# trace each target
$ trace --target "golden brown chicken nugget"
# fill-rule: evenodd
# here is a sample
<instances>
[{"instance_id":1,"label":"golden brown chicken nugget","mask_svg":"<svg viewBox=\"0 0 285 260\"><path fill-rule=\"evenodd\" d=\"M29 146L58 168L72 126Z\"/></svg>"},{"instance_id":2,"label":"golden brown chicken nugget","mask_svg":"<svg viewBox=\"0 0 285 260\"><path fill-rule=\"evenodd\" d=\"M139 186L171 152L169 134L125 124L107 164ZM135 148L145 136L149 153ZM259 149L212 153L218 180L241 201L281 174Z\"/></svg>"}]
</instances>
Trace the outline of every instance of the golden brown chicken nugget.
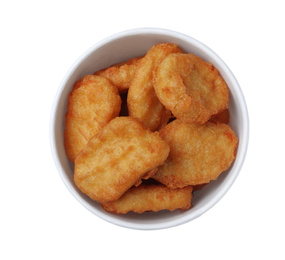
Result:
<instances>
[{"instance_id":1,"label":"golden brown chicken nugget","mask_svg":"<svg viewBox=\"0 0 285 260\"><path fill-rule=\"evenodd\" d=\"M112 119L119 115L121 107L121 100L117 88L111 84L109 80L99 76L87 75L75 83L73 89L69 95L68 100L67 111L65 119L65 125L64 142L67 155L69 159L73 162L76 157L82 149L93 136Z\"/></svg>"},{"instance_id":2,"label":"golden brown chicken nugget","mask_svg":"<svg viewBox=\"0 0 285 260\"><path fill-rule=\"evenodd\" d=\"M116 86L118 88L119 92L126 92L129 88L131 81L136 70L138 64L141 58L142 57L136 57L124 62L120 63L98 71L94 73L94 75L98 75L106 78L110 80L112 84Z\"/></svg>"},{"instance_id":3,"label":"golden brown chicken nugget","mask_svg":"<svg viewBox=\"0 0 285 260\"><path fill-rule=\"evenodd\" d=\"M192 196L192 187L188 186L183 188L173 189L168 188L163 185L149 185L141 184L140 186L131 188L119 199L115 201L103 203L101 205L106 211L118 214L125 214L131 211L137 213L142 213L146 211L152 211L156 212L162 210L166 210L173 211L177 209L185 210L190 208L191 204Z\"/></svg>"},{"instance_id":4,"label":"golden brown chicken nugget","mask_svg":"<svg viewBox=\"0 0 285 260\"><path fill-rule=\"evenodd\" d=\"M154 133L147 129L139 120L129 117L116 117L94 137L87 144L75 160L75 164L74 179L76 184L80 190L94 200L101 202L116 200L133 185L135 184L147 173L158 166L163 164L169 153L169 145L159 136L158 132Z\"/></svg>"},{"instance_id":5,"label":"golden brown chicken nugget","mask_svg":"<svg viewBox=\"0 0 285 260\"><path fill-rule=\"evenodd\" d=\"M228 108L229 94L228 86L219 74L218 70L213 65L208 62L204 62L201 58L193 54L177 53L171 53L158 66L154 74L153 84L157 97L164 106L171 111L176 118L189 123L198 123L202 124L209 120L211 116L220 112L223 110Z\"/></svg>"},{"instance_id":6,"label":"golden brown chicken nugget","mask_svg":"<svg viewBox=\"0 0 285 260\"><path fill-rule=\"evenodd\" d=\"M170 53L183 52L176 44L165 43L161 43L151 47L144 57L141 60L138 66L130 86L127 99L129 114L134 117L142 121L150 130L154 131L163 125L167 123L171 115L170 111L166 109L160 102L156 96L153 86L152 81L153 76L153 72L164 58Z\"/></svg>"},{"instance_id":7,"label":"golden brown chicken nugget","mask_svg":"<svg viewBox=\"0 0 285 260\"><path fill-rule=\"evenodd\" d=\"M235 158L235 153L237 146L238 140L233 131L229 126L225 124L205 123L204 125L196 124L191 124L185 123L179 120L175 120L166 126L160 131L160 136L167 141L170 146L170 154L163 166L159 167L157 172L152 178L162 183L171 188L183 187L189 185L197 185L206 183L216 179L221 173L229 168Z\"/></svg>"}]
</instances>

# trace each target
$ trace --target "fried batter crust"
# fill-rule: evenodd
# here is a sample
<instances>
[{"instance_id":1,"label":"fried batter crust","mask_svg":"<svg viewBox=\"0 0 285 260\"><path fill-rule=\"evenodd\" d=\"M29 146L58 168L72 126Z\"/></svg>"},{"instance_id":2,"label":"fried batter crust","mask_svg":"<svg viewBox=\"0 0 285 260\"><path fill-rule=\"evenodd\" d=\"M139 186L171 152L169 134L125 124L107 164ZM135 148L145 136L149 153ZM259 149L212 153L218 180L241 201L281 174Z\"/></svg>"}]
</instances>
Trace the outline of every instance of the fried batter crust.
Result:
<instances>
[{"instance_id":1,"label":"fried batter crust","mask_svg":"<svg viewBox=\"0 0 285 260\"><path fill-rule=\"evenodd\" d=\"M228 86L219 74L218 70L213 65L208 62L204 62L201 58L193 54L173 53L167 56L160 64L154 73L153 83L156 94L161 103L174 114L175 117L189 123L198 123L202 124L209 120L212 115L219 113L228 107L229 95Z\"/></svg>"},{"instance_id":2,"label":"fried batter crust","mask_svg":"<svg viewBox=\"0 0 285 260\"><path fill-rule=\"evenodd\" d=\"M130 115L139 119L151 130L154 131L163 125L165 125L169 119L171 115L170 111L166 109L160 102L156 96L153 86L152 80L153 76L153 72L164 58L171 53L182 52L180 48L179 49L177 45L168 43L162 43L153 46L146 54L141 60L138 66L130 86L127 100L129 113Z\"/></svg>"},{"instance_id":3,"label":"fried batter crust","mask_svg":"<svg viewBox=\"0 0 285 260\"><path fill-rule=\"evenodd\" d=\"M78 188L84 193L94 200L101 202L116 200L132 186L138 182L147 173L151 173L156 174L154 168L164 163L169 153L169 145L159 136L158 132L154 133L147 129L139 120L129 117L117 117L101 130L97 135L93 137L80 153L75 160L74 180Z\"/></svg>"},{"instance_id":4,"label":"fried batter crust","mask_svg":"<svg viewBox=\"0 0 285 260\"><path fill-rule=\"evenodd\" d=\"M180 189L170 189L163 185L149 185L141 184L140 186L131 188L118 200L101 204L106 211L118 214L125 214L131 211L137 213L142 213L148 211L152 211L156 212L162 210L166 210L173 211L177 209L185 210L190 208L191 204L192 196L192 186L188 186Z\"/></svg>"},{"instance_id":5,"label":"fried batter crust","mask_svg":"<svg viewBox=\"0 0 285 260\"><path fill-rule=\"evenodd\" d=\"M106 78L110 80L112 84L116 86L118 89L120 93L126 92L129 88L129 87L134 75L141 57L135 57L124 62L105 68L94 73L94 75L98 75Z\"/></svg>"},{"instance_id":6,"label":"fried batter crust","mask_svg":"<svg viewBox=\"0 0 285 260\"><path fill-rule=\"evenodd\" d=\"M159 167L157 172L152 178L162 183L171 188L183 187L189 185L196 185L208 183L212 180L215 180L221 173L229 168L234 159L238 140L231 128L227 124L211 123L205 123L204 125L194 124L188 124L176 119L161 130L160 131L160 136L170 144L170 154L163 166Z\"/></svg>"},{"instance_id":7,"label":"fried batter crust","mask_svg":"<svg viewBox=\"0 0 285 260\"><path fill-rule=\"evenodd\" d=\"M121 107L121 99L116 87L111 84L109 80L99 76L87 75L76 82L68 98L67 112L65 118L65 124L64 141L67 157L73 162L78 154L91 138L111 120L119 115Z\"/></svg>"}]
</instances>

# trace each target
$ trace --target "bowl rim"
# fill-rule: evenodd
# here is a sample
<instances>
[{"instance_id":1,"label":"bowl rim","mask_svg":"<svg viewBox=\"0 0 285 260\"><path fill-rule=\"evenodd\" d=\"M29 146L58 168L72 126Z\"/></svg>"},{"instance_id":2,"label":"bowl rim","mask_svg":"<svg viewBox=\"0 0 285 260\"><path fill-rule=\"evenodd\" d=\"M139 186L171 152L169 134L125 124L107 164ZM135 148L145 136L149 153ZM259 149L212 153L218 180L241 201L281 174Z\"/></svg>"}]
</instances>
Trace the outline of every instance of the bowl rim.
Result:
<instances>
[{"instance_id":1,"label":"bowl rim","mask_svg":"<svg viewBox=\"0 0 285 260\"><path fill-rule=\"evenodd\" d=\"M186 34L168 29L152 27L144 27L126 30L109 36L94 44L79 56L67 71L60 84L55 95L51 110L49 131L50 139L50 145L53 159L58 172L63 182L69 191L77 200L77 201L91 212L100 218L108 222L122 227L140 230L155 230L169 228L184 224L202 215L220 201L234 183L244 163L246 157L249 139L249 120L248 111L245 99L239 84L233 73L222 59L212 50L208 46ZM243 123L241 131L243 135L241 142L239 140L239 158L233 173L231 173L229 178L216 195L202 207L190 215L186 215L182 217L154 224L146 223L135 223L129 222L124 219L118 219L98 211L85 201L80 196L70 183L60 162L59 157L59 153L56 147L56 141L55 130L57 122L57 115L58 107L62 97L67 82L69 78L81 63L92 53L101 47L110 42L126 37L146 34L151 35L159 35L170 36L190 43L212 58L220 64L228 77L230 82L234 85L235 94L243 116Z\"/></svg>"}]
</instances>

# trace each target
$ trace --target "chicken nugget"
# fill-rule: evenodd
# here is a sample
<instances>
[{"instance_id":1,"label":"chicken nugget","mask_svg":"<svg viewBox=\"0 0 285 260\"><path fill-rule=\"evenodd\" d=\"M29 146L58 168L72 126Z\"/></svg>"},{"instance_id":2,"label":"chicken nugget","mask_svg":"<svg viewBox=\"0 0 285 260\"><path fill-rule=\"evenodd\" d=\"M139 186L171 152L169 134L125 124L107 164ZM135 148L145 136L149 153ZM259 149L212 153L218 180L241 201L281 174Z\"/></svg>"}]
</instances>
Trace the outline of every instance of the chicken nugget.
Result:
<instances>
[{"instance_id":1,"label":"chicken nugget","mask_svg":"<svg viewBox=\"0 0 285 260\"><path fill-rule=\"evenodd\" d=\"M110 80L112 84L116 86L118 89L120 93L125 92L127 91L129 87L134 74L136 70L138 64L140 60L140 57L136 57L127 61L105 68L94 73L94 75L98 75L106 78Z\"/></svg>"},{"instance_id":2,"label":"chicken nugget","mask_svg":"<svg viewBox=\"0 0 285 260\"><path fill-rule=\"evenodd\" d=\"M101 205L106 211L118 214L125 214L131 211L137 213L142 213L148 211L152 211L156 212L162 210L166 210L173 211L177 209L185 210L190 208L191 204L192 196L192 186L188 186L183 188L174 189L170 189L163 185L149 185L141 184L140 186L131 188L119 199L115 201L103 203Z\"/></svg>"},{"instance_id":3,"label":"chicken nugget","mask_svg":"<svg viewBox=\"0 0 285 260\"><path fill-rule=\"evenodd\" d=\"M154 74L153 83L156 94L161 103L172 112L175 117L189 123L198 123L202 124L209 120L211 116L220 112L228 108L229 96L229 92L228 87L216 68L208 62L204 62L201 58L193 54L176 53L172 53L165 58L158 66Z\"/></svg>"},{"instance_id":4,"label":"chicken nugget","mask_svg":"<svg viewBox=\"0 0 285 260\"><path fill-rule=\"evenodd\" d=\"M236 151L238 140L230 126L225 124L213 123L208 122L203 125L197 124L189 124L176 119L160 130L160 136L167 141L170 146L170 154L163 166L159 167L157 172L152 178L162 183L171 188L180 188L189 185L196 185L208 183L212 180L216 180L219 175L230 167L235 158Z\"/></svg>"},{"instance_id":5,"label":"chicken nugget","mask_svg":"<svg viewBox=\"0 0 285 260\"><path fill-rule=\"evenodd\" d=\"M121 107L121 100L117 88L111 84L109 80L99 76L87 75L75 83L73 89L69 95L68 100L67 111L65 119L65 124L64 141L66 153L69 159L73 162L76 157L82 149L93 136L112 119L119 115Z\"/></svg>"},{"instance_id":6,"label":"chicken nugget","mask_svg":"<svg viewBox=\"0 0 285 260\"><path fill-rule=\"evenodd\" d=\"M132 116L142 121L150 130L154 131L163 125L167 123L171 115L170 111L166 109L160 102L157 98L154 90L152 82L153 72L159 64L168 54L176 52L182 52L177 45L168 43L162 43L153 46L140 61L132 81L129 88L127 101L129 113Z\"/></svg>"},{"instance_id":7,"label":"chicken nugget","mask_svg":"<svg viewBox=\"0 0 285 260\"><path fill-rule=\"evenodd\" d=\"M119 199L119 197L148 173L148 178L151 170L163 164L169 153L169 145L160 137L158 132L152 132L145 127L145 125L138 120L131 117L117 117L111 121L90 140L80 153L75 160L74 181L78 188L92 199L101 202L105 202Z\"/></svg>"}]
</instances>

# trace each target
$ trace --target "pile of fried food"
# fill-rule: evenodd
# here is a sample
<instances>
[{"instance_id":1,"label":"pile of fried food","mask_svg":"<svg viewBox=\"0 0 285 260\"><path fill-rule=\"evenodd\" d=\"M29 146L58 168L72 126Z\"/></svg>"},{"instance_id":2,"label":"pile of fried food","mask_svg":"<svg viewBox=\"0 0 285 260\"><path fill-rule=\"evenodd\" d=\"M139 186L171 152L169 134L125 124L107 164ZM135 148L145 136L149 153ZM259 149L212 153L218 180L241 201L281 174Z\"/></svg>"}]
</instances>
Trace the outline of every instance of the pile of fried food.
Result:
<instances>
[{"instance_id":1,"label":"pile of fried food","mask_svg":"<svg viewBox=\"0 0 285 260\"><path fill-rule=\"evenodd\" d=\"M68 104L65 122L65 147L67 156L74 164L74 180L77 187L93 200L99 202L106 211L121 214L132 212L140 213L148 211L173 210L179 209L186 210L190 208L193 192L211 181L216 180L221 173L229 168L235 158L238 139L229 125L229 91L227 85L214 66L193 54L185 53L174 43L160 43L151 47L146 54L95 72L93 75L87 75L77 81L68 97Z\"/></svg>"}]
</instances>

